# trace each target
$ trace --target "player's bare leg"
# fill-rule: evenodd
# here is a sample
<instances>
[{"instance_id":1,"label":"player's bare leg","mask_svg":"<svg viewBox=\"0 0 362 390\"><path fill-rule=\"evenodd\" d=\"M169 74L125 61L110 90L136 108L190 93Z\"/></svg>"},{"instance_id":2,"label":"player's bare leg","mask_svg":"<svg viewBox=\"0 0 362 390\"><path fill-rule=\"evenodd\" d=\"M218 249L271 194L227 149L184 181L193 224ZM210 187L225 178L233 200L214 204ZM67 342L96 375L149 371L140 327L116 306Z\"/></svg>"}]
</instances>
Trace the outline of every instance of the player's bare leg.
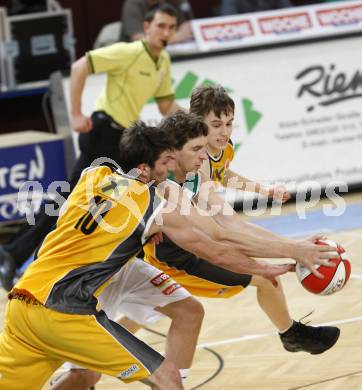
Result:
<instances>
[{"instance_id":1,"label":"player's bare leg","mask_svg":"<svg viewBox=\"0 0 362 390\"><path fill-rule=\"evenodd\" d=\"M164 307L156 309L173 320L172 321L167 336L165 356L169 360L176 364L179 369L189 369L191 366L196 347L199 334L204 314L204 310L200 302L198 302L194 297L190 297L174 304L170 304Z\"/></svg>"},{"instance_id":2,"label":"player's bare leg","mask_svg":"<svg viewBox=\"0 0 362 390\"><path fill-rule=\"evenodd\" d=\"M150 386L154 390L184 390L184 387L182 383L181 378L179 371L173 362L171 362L166 358L161 365L151 376L141 382L145 384Z\"/></svg>"},{"instance_id":3,"label":"player's bare leg","mask_svg":"<svg viewBox=\"0 0 362 390\"><path fill-rule=\"evenodd\" d=\"M274 286L270 281L262 277L253 275L250 285L257 287L257 299L260 306L275 326L280 332L287 330L293 323L293 320L290 315L288 309L286 300L281 282L279 278L277 279L278 285Z\"/></svg>"}]
</instances>

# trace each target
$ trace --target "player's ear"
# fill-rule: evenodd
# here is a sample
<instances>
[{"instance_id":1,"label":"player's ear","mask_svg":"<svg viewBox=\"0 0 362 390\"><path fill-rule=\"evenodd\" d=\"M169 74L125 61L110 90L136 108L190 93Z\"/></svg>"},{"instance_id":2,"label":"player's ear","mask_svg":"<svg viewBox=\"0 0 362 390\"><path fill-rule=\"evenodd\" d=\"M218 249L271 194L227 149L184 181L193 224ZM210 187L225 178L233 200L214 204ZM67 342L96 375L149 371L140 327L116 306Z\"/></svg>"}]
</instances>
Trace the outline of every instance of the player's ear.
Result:
<instances>
[{"instance_id":1,"label":"player's ear","mask_svg":"<svg viewBox=\"0 0 362 390\"><path fill-rule=\"evenodd\" d=\"M149 30L150 22L146 21L145 21L143 25L144 30L145 34L147 34Z\"/></svg>"}]
</instances>

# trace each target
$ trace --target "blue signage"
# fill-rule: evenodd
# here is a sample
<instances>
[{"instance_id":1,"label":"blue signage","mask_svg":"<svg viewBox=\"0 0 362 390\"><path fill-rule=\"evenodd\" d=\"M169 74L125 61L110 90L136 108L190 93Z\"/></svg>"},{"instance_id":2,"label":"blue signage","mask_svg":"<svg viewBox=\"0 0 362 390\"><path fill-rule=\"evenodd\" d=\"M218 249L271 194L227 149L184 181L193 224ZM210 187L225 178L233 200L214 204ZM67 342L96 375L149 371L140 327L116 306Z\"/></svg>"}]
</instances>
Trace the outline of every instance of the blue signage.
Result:
<instances>
[{"instance_id":1,"label":"blue signage","mask_svg":"<svg viewBox=\"0 0 362 390\"><path fill-rule=\"evenodd\" d=\"M19 191L26 182L32 182L34 191L40 200L44 194L49 195L49 187L53 181L64 181L67 179L64 149L64 144L62 140L56 140L32 144L12 146L4 148L0 148L0 222L11 221L24 218L25 214L24 208L21 202L21 196L19 196Z\"/></svg>"}]
</instances>

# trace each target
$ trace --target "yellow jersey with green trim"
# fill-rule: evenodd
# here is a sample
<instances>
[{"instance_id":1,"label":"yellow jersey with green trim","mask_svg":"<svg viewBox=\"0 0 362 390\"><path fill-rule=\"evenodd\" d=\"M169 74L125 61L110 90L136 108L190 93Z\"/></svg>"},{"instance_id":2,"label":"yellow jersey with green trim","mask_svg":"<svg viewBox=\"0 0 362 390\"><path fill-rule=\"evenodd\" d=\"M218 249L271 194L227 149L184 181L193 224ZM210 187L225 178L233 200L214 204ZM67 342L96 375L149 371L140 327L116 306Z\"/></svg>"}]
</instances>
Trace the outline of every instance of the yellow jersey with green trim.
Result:
<instances>
[{"instance_id":1,"label":"yellow jersey with green trim","mask_svg":"<svg viewBox=\"0 0 362 390\"><path fill-rule=\"evenodd\" d=\"M76 186L69 197L58 219L55 230L48 234L37 255L37 259L32 263L15 286L12 293L20 292L54 310L66 313L91 314L96 310L97 297L110 281L113 275L140 252L147 239L147 232L154 218L163 205L163 198L157 195L155 188L108 167L104 166L85 170Z\"/></svg>"},{"instance_id":2,"label":"yellow jersey with green trim","mask_svg":"<svg viewBox=\"0 0 362 390\"><path fill-rule=\"evenodd\" d=\"M149 99L154 97L157 100L172 98L174 95L171 78L171 64L169 54L164 50L161 51L159 58L154 57L145 41L137 41L130 43L117 43L112 45L87 52L86 56L90 73L107 73L107 78L106 85L96 102L95 110L104 111L114 119L118 123L126 128L139 118L140 112Z\"/></svg>"},{"instance_id":3,"label":"yellow jersey with green trim","mask_svg":"<svg viewBox=\"0 0 362 390\"><path fill-rule=\"evenodd\" d=\"M230 165L234 157L234 148L230 139L225 149L216 158L208 153L209 161L210 175L210 179L216 183L218 183L224 186L226 185L226 175Z\"/></svg>"}]
</instances>

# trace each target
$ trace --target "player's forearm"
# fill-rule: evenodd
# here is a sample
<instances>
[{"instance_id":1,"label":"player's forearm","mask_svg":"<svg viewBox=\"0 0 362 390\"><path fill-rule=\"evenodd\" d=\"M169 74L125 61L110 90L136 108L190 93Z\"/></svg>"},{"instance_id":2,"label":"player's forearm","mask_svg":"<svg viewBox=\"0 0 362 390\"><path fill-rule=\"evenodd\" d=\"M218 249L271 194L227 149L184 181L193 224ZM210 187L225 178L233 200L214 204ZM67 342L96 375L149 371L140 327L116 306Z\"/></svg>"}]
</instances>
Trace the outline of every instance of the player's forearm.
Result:
<instances>
[{"instance_id":1,"label":"player's forearm","mask_svg":"<svg viewBox=\"0 0 362 390\"><path fill-rule=\"evenodd\" d=\"M263 276L267 274L270 267L274 266L266 262L249 258L244 252L243 250L235 245L229 244L225 244L218 242L209 242L207 252L204 258L216 265L232 272L240 274L258 275Z\"/></svg>"},{"instance_id":2,"label":"player's forearm","mask_svg":"<svg viewBox=\"0 0 362 390\"><path fill-rule=\"evenodd\" d=\"M244 221L235 213L231 216L219 215L215 217L216 222L226 230L227 239L237 243L242 250L246 255L254 257L275 258L290 258L294 256L293 249L295 245L297 245L295 241L289 239L275 234L257 226Z\"/></svg>"},{"instance_id":3,"label":"player's forearm","mask_svg":"<svg viewBox=\"0 0 362 390\"><path fill-rule=\"evenodd\" d=\"M244 191L265 194L266 190L264 186L257 182L249 179L246 177L240 175L230 170L228 170L227 174L226 183L227 187L237 189Z\"/></svg>"},{"instance_id":4,"label":"player's forearm","mask_svg":"<svg viewBox=\"0 0 362 390\"><path fill-rule=\"evenodd\" d=\"M83 92L86 79L89 73L87 64L86 57L82 57L74 63L73 63L71 68L70 83L71 107L71 111L72 115L78 115L82 113L81 105L82 97Z\"/></svg>"}]
</instances>

